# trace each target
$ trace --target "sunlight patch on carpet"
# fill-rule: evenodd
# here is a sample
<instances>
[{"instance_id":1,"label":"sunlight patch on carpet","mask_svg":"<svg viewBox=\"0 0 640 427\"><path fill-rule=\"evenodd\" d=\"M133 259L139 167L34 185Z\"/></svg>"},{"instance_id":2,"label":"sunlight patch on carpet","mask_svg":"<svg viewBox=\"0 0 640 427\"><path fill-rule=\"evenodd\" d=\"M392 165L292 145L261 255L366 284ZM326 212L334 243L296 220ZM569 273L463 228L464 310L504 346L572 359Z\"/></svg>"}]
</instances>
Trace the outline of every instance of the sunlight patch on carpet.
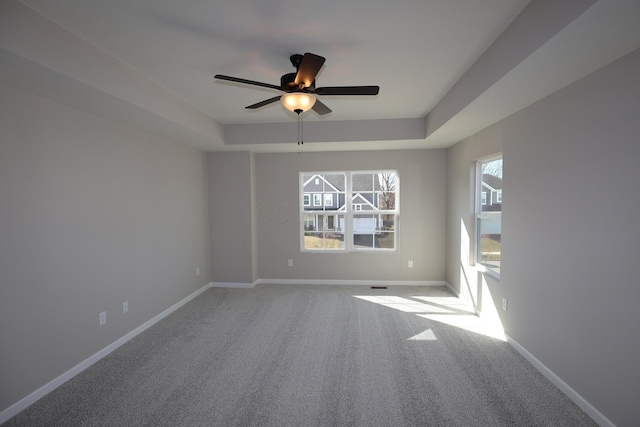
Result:
<instances>
[{"instance_id":1,"label":"sunlight patch on carpet","mask_svg":"<svg viewBox=\"0 0 640 427\"><path fill-rule=\"evenodd\" d=\"M470 306L463 301L455 297L432 297L420 296L402 297L390 295L355 295L356 298L407 313L412 313L421 317L471 332L501 340L506 341L504 331L500 323L478 317ZM410 340L432 341L437 339L433 331L429 329L410 338Z\"/></svg>"}]
</instances>

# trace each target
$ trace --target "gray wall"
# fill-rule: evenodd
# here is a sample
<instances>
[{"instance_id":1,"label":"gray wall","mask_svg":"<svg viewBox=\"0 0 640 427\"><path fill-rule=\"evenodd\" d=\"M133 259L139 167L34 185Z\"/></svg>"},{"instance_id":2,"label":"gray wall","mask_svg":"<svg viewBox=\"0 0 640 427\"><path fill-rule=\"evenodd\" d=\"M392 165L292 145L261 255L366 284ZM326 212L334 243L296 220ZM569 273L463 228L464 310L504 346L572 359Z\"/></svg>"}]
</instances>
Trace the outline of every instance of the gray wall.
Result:
<instances>
[{"instance_id":1,"label":"gray wall","mask_svg":"<svg viewBox=\"0 0 640 427\"><path fill-rule=\"evenodd\" d=\"M477 289L477 272L469 267L461 224L471 231L469 168L475 158L503 150L504 160L503 250L502 276L499 283L489 280L486 286L485 303L508 297L509 311L498 311L507 333L616 425L635 425L640 417L640 371L638 364L640 349L640 326L638 262L640 195L640 120L640 50L623 58L464 141L448 149L447 264L447 281L459 290Z\"/></svg>"},{"instance_id":2,"label":"gray wall","mask_svg":"<svg viewBox=\"0 0 640 427\"><path fill-rule=\"evenodd\" d=\"M443 281L445 273L445 255L443 250L445 243L445 223L446 169L445 150L428 150L273 154L256 154L255 160L257 223L258 275L260 279L358 280ZM327 171L372 170L377 169L397 169L400 181L399 253L340 253L301 253L300 248L299 205L299 171ZM414 268L407 268L408 260L414 260ZM293 267L287 267L287 259L293 259Z\"/></svg>"},{"instance_id":3,"label":"gray wall","mask_svg":"<svg viewBox=\"0 0 640 427\"><path fill-rule=\"evenodd\" d=\"M0 412L210 282L206 157L202 151L107 121L0 85ZM98 314L107 311L107 324L99 327ZM122 314L122 301L129 301L129 313ZM202 274L195 275L197 266Z\"/></svg>"},{"instance_id":4,"label":"gray wall","mask_svg":"<svg viewBox=\"0 0 640 427\"><path fill-rule=\"evenodd\" d=\"M255 237L253 216L254 204L253 161L253 154L248 152L216 152L208 154L209 174L209 189L210 197L209 201L211 244L211 274L213 282L220 283L251 284L256 280L254 264L254 241Z\"/></svg>"}]
</instances>

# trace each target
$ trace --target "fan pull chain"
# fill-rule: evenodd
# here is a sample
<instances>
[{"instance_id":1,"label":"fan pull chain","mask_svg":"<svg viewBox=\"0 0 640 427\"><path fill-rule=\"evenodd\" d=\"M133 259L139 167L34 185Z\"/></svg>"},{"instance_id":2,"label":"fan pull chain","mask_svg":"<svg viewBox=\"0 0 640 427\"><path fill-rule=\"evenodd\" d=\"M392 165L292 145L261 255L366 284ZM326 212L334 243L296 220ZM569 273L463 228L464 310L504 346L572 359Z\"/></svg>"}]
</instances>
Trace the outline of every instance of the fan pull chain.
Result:
<instances>
[{"instance_id":1,"label":"fan pull chain","mask_svg":"<svg viewBox=\"0 0 640 427\"><path fill-rule=\"evenodd\" d=\"M301 115L303 111L299 109L297 109L293 112L296 112L298 116L298 145L302 145L304 144L303 139L303 119Z\"/></svg>"}]
</instances>

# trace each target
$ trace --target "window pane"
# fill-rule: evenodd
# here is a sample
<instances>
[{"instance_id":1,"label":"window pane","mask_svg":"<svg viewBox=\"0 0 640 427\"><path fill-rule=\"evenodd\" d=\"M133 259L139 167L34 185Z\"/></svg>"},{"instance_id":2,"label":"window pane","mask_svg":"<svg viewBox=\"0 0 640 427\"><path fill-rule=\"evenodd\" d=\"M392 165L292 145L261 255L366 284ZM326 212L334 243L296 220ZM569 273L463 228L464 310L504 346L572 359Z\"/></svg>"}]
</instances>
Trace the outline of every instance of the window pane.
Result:
<instances>
[{"instance_id":1,"label":"window pane","mask_svg":"<svg viewBox=\"0 0 640 427\"><path fill-rule=\"evenodd\" d=\"M502 198L502 173L503 159L498 159L493 161L482 163L482 169L481 198L481 208L482 212L501 212ZM501 195L498 197L498 192Z\"/></svg>"},{"instance_id":2,"label":"window pane","mask_svg":"<svg viewBox=\"0 0 640 427\"><path fill-rule=\"evenodd\" d=\"M388 215L383 214L379 216L378 226L380 227L377 234L376 245L377 248L388 249L395 249L395 228L396 219L395 215L387 214Z\"/></svg>"},{"instance_id":3,"label":"window pane","mask_svg":"<svg viewBox=\"0 0 640 427\"><path fill-rule=\"evenodd\" d=\"M395 215L391 214L383 214L378 216L380 217L379 223L381 226L381 230L384 231L395 231L396 226L395 228L396 219Z\"/></svg>"},{"instance_id":4,"label":"window pane","mask_svg":"<svg viewBox=\"0 0 640 427\"><path fill-rule=\"evenodd\" d=\"M378 194L379 199L378 204L380 210L395 210L396 207L395 194L394 192L383 192Z\"/></svg>"},{"instance_id":5,"label":"window pane","mask_svg":"<svg viewBox=\"0 0 640 427\"><path fill-rule=\"evenodd\" d=\"M397 175L392 172L387 172L383 173L377 173L377 185L376 190L382 191L395 192L397 189Z\"/></svg>"},{"instance_id":6,"label":"window pane","mask_svg":"<svg viewBox=\"0 0 640 427\"><path fill-rule=\"evenodd\" d=\"M314 215L304 215L304 227L305 231L315 231L317 230L316 225L317 217Z\"/></svg>"},{"instance_id":7,"label":"window pane","mask_svg":"<svg viewBox=\"0 0 640 427\"><path fill-rule=\"evenodd\" d=\"M344 249L344 235L340 233L325 233L325 239L324 243L326 249Z\"/></svg>"},{"instance_id":8,"label":"window pane","mask_svg":"<svg viewBox=\"0 0 640 427\"><path fill-rule=\"evenodd\" d=\"M324 174L325 181L325 185L324 192L344 192L346 188L345 181L345 174Z\"/></svg>"},{"instance_id":9,"label":"window pane","mask_svg":"<svg viewBox=\"0 0 640 427\"><path fill-rule=\"evenodd\" d=\"M496 273L500 273L501 257L501 221L498 216L496 219L478 218L477 230L478 230L477 240L478 244L478 262Z\"/></svg>"},{"instance_id":10,"label":"window pane","mask_svg":"<svg viewBox=\"0 0 640 427\"><path fill-rule=\"evenodd\" d=\"M359 210L366 211L372 211L377 209L375 205L376 201L375 193L371 192L358 193L355 199L357 203L361 205L361 209Z\"/></svg>"},{"instance_id":11,"label":"window pane","mask_svg":"<svg viewBox=\"0 0 640 427\"><path fill-rule=\"evenodd\" d=\"M329 233L305 233L304 238L304 249L344 249L344 235L341 233L327 232Z\"/></svg>"},{"instance_id":12,"label":"window pane","mask_svg":"<svg viewBox=\"0 0 640 427\"><path fill-rule=\"evenodd\" d=\"M373 249L374 241L374 234L353 234L353 245L355 249Z\"/></svg>"},{"instance_id":13,"label":"window pane","mask_svg":"<svg viewBox=\"0 0 640 427\"><path fill-rule=\"evenodd\" d=\"M380 233L376 235L375 242L375 247L382 249L395 249L395 233L393 232L386 231Z\"/></svg>"},{"instance_id":14,"label":"window pane","mask_svg":"<svg viewBox=\"0 0 640 427\"><path fill-rule=\"evenodd\" d=\"M366 215L364 214L354 214L352 227L353 231L353 244L355 249L395 249L395 215L373 214Z\"/></svg>"},{"instance_id":15,"label":"window pane","mask_svg":"<svg viewBox=\"0 0 640 427\"><path fill-rule=\"evenodd\" d=\"M369 191L374 191L374 173L352 173L352 189L354 192Z\"/></svg>"},{"instance_id":16,"label":"window pane","mask_svg":"<svg viewBox=\"0 0 640 427\"><path fill-rule=\"evenodd\" d=\"M305 231L304 238L304 249L324 249L323 238L323 233L306 233Z\"/></svg>"}]
</instances>

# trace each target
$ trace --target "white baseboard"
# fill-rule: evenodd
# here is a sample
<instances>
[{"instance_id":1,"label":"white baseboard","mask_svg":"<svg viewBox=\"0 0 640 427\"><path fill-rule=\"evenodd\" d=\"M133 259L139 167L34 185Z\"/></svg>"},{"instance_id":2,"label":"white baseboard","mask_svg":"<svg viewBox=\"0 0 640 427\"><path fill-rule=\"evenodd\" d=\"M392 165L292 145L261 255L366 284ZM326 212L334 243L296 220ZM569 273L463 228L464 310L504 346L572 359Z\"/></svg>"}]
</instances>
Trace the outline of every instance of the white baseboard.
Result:
<instances>
[{"instance_id":1,"label":"white baseboard","mask_svg":"<svg viewBox=\"0 0 640 427\"><path fill-rule=\"evenodd\" d=\"M252 283L229 282L213 282L211 283L211 287L216 288L253 288L257 284L257 280L256 282Z\"/></svg>"},{"instance_id":2,"label":"white baseboard","mask_svg":"<svg viewBox=\"0 0 640 427\"><path fill-rule=\"evenodd\" d=\"M311 279L259 279L255 282L258 284L287 284L310 285L342 285L371 286L445 286L445 281L396 281L374 280L333 280Z\"/></svg>"},{"instance_id":3,"label":"white baseboard","mask_svg":"<svg viewBox=\"0 0 640 427\"><path fill-rule=\"evenodd\" d=\"M211 287L211 282L170 307L143 324L91 356L14 404L0 412L0 424L5 422L52 391L83 371L118 348L175 311Z\"/></svg>"},{"instance_id":4,"label":"white baseboard","mask_svg":"<svg viewBox=\"0 0 640 427\"><path fill-rule=\"evenodd\" d=\"M460 292L458 291L454 288L449 283L445 281L444 284L444 286L458 298L460 298Z\"/></svg>"},{"instance_id":5,"label":"white baseboard","mask_svg":"<svg viewBox=\"0 0 640 427\"><path fill-rule=\"evenodd\" d=\"M615 427L615 424L607 418L584 398L574 390L558 376L541 362L527 350L511 337L505 333L506 338L508 343L519 353L566 395L579 407L586 413L601 427Z\"/></svg>"}]
</instances>

